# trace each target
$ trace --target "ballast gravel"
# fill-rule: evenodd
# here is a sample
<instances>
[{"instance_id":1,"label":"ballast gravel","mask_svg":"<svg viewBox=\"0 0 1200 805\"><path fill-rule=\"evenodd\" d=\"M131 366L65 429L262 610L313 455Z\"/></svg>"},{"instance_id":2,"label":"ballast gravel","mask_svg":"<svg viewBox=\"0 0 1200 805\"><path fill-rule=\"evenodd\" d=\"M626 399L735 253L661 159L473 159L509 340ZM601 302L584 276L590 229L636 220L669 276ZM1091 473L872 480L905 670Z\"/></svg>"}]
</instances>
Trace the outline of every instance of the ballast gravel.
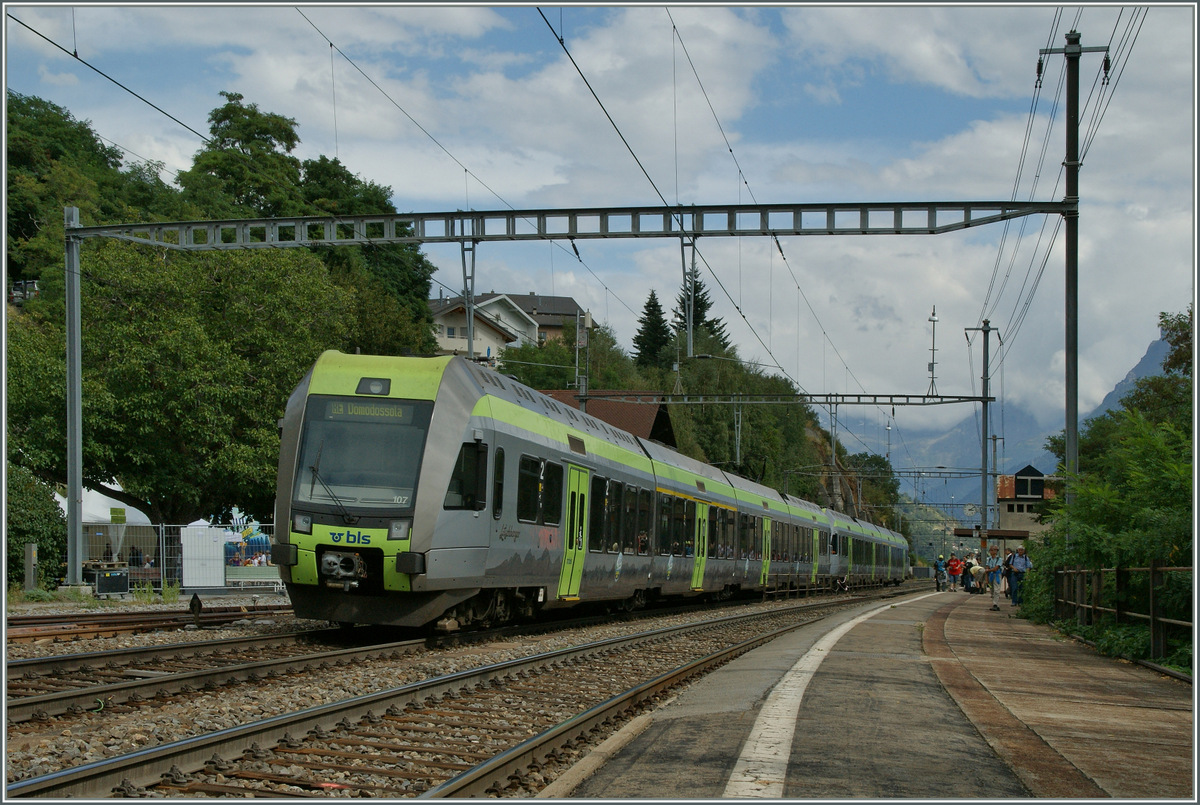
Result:
<instances>
[{"instance_id":1,"label":"ballast gravel","mask_svg":"<svg viewBox=\"0 0 1200 805\"><path fill-rule=\"evenodd\" d=\"M106 758L287 713L467 669L610 638L712 617L712 612L604 625L551 634L500 639L495 642L435 650L426 654L305 672L258 683L191 694L178 701L149 701L136 708L120 707L107 708L98 699L96 708L81 715L7 726L6 777L9 783ZM247 619L225 628L176 631L46 644L18 643L7 647L7 659L110 650L121 648L284 632L327 627L327 623L281 617L269 619ZM767 603L738 608L739 613L781 608L779 603Z\"/></svg>"}]
</instances>

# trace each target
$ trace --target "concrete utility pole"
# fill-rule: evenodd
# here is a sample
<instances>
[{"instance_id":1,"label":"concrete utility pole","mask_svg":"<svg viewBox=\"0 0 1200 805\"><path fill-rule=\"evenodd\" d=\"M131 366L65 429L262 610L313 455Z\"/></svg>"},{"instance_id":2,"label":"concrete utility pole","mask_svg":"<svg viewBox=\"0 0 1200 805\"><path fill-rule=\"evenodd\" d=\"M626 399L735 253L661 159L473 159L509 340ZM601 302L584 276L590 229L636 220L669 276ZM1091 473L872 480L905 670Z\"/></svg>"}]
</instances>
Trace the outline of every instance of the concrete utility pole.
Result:
<instances>
[{"instance_id":1,"label":"concrete utility pole","mask_svg":"<svg viewBox=\"0 0 1200 805\"><path fill-rule=\"evenodd\" d=\"M990 373L989 368L989 348L990 344L989 335L997 328L992 328L988 319L984 319L982 328L964 328L969 331L979 331L983 333L983 359L981 401L982 408L981 421L982 428L981 439L981 499L980 522L980 537L981 545L985 544L987 539L988 513L988 397Z\"/></svg>"},{"instance_id":2,"label":"concrete utility pole","mask_svg":"<svg viewBox=\"0 0 1200 805\"><path fill-rule=\"evenodd\" d=\"M82 562L84 558L82 523L82 438L81 313L80 268L81 240L71 234L80 224L78 207L67 207L64 211L65 231L66 351L67 384L66 414L67 464L68 473L67 494L67 565L65 579L67 586L79 586L82 582Z\"/></svg>"},{"instance_id":3,"label":"concrete utility pole","mask_svg":"<svg viewBox=\"0 0 1200 805\"><path fill-rule=\"evenodd\" d=\"M1039 50L1039 55L1064 54L1067 63L1066 146L1065 171L1066 175L1065 220L1065 379L1066 390L1065 439L1066 502L1070 504L1074 497L1072 476L1078 472L1078 283L1079 123L1079 62L1083 52L1107 52L1107 47L1080 47L1081 34L1073 30L1064 35L1068 43L1065 48ZM1109 61L1106 54L1104 65L1105 74L1104 81L1108 80ZM1043 62L1039 57L1037 76L1040 85Z\"/></svg>"},{"instance_id":4,"label":"concrete utility pole","mask_svg":"<svg viewBox=\"0 0 1200 805\"><path fill-rule=\"evenodd\" d=\"M582 322L579 311L576 315L576 340L575 350L576 384L579 391L580 411L585 414L588 397L588 375L590 360L590 340L589 333L593 326L590 309L583 314ZM580 348L584 349L584 365L581 372L580 361Z\"/></svg>"}]
</instances>

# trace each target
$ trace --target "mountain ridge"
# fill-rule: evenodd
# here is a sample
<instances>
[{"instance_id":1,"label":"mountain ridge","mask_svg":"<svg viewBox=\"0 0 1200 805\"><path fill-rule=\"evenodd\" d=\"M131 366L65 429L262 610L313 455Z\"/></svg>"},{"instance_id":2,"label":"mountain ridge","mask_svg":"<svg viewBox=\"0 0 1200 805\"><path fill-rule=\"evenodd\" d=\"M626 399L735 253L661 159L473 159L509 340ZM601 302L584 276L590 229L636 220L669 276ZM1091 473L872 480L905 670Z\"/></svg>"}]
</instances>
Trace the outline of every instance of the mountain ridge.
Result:
<instances>
[{"instance_id":1,"label":"mountain ridge","mask_svg":"<svg viewBox=\"0 0 1200 805\"><path fill-rule=\"evenodd\" d=\"M978 412L974 411L949 429L905 430L905 445L917 466L954 468L977 467L981 464ZM1057 470L1057 458L1044 447L1049 436L1062 432L1062 427L1050 430L1040 424L1029 410L1019 405L1005 404L1003 410L1002 457L997 456L1000 474L1011 474L1029 465L1049 475ZM1170 344L1161 338L1150 344L1142 358L1092 411L1080 417L1080 423L1119 407L1119 403L1139 379L1163 374L1162 364L1170 350ZM934 499L923 501L935 506L979 504L980 482L977 475L973 478L934 479L942 486ZM934 497L929 490L904 484L901 489L915 498L925 495ZM992 433L999 433L999 420L992 419ZM992 407L992 417L997 416L997 407ZM989 453L989 466L994 453Z\"/></svg>"}]
</instances>

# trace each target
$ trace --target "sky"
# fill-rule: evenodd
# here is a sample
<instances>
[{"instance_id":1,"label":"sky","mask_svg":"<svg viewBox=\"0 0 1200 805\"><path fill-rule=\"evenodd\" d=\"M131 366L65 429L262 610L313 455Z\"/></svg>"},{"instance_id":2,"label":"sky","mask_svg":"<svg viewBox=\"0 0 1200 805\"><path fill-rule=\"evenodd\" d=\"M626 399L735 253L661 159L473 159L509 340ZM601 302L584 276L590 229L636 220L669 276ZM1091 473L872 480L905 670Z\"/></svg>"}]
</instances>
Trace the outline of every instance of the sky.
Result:
<instances>
[{"instance_id":1,"label":"sky","mask_svg":"<svg viewBox=\"0 0 1200 805\"><path fill-rule=\"evenodd\" d=\"M165 181L190 164L208 130L207 117L228 91L298 124L297 157L335 156L362 178L391 188L398 211L498 210L692 204L1022 200L1063 200L1065 58L1045 55L1041 89L1035 87L1040 49L1063 47L1068 30L1079 30L1083 47L1110 47L1110 82L1101 85L1102 53L1084 53L1081 63L1079 410L1089 412L1158 338L1158 314L1183 311L1196 294L1196 6L957 5L563 6L497 5L41 5L5 4L5 79L8 89L60 104L135 161L161 161ZM811 236L702 239L700 276L742 359L786 376L807 393L925 394L937 308L935 390L944 395L979 395L984 317L992 325L992 393L1057 430L1064 422L1064 238L1057 216L1035 216L937 236ZM476 249L475 290L572 296L629 349L650 290L671 310L684 278L677 239L618 239L562 243L481 243ZM895 409L895 429L948 426L970 413L963 405ZM438 268L433 295L462 292L461 253L454 245L424 248ZM882 439L892 411L862 408L838 426L858 433L847 442Z\"/></svg>"}]
</instances>

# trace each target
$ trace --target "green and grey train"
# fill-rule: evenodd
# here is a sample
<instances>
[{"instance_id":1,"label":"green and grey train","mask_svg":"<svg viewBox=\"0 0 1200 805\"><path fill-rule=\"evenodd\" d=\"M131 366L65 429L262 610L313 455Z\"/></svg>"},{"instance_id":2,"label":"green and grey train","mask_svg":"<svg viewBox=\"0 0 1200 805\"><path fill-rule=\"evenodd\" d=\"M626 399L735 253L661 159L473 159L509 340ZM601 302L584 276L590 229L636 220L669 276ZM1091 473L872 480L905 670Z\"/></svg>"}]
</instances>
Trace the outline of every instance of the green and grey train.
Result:
<instances>
[{"instance_id":1,"label":"green and grey train","mask_svg":"<svg viewBox=\"0 0 1200 805\"><path fill-rule=\"evenodd\" d=\"M831 511L723 471L613 427L482 366L457 357L407 358L352 355L324 352L290 397L282 421L273 561L279 568L297 616L338 622L420 626L430 624L444 630L535 616L541 611L597 601L632 610L661 597L707 596L720 598L762 589L831 587L835 579L855 585L901 583L908 568L907 544L899 534Z\"/></svg>"}]
</instances>

